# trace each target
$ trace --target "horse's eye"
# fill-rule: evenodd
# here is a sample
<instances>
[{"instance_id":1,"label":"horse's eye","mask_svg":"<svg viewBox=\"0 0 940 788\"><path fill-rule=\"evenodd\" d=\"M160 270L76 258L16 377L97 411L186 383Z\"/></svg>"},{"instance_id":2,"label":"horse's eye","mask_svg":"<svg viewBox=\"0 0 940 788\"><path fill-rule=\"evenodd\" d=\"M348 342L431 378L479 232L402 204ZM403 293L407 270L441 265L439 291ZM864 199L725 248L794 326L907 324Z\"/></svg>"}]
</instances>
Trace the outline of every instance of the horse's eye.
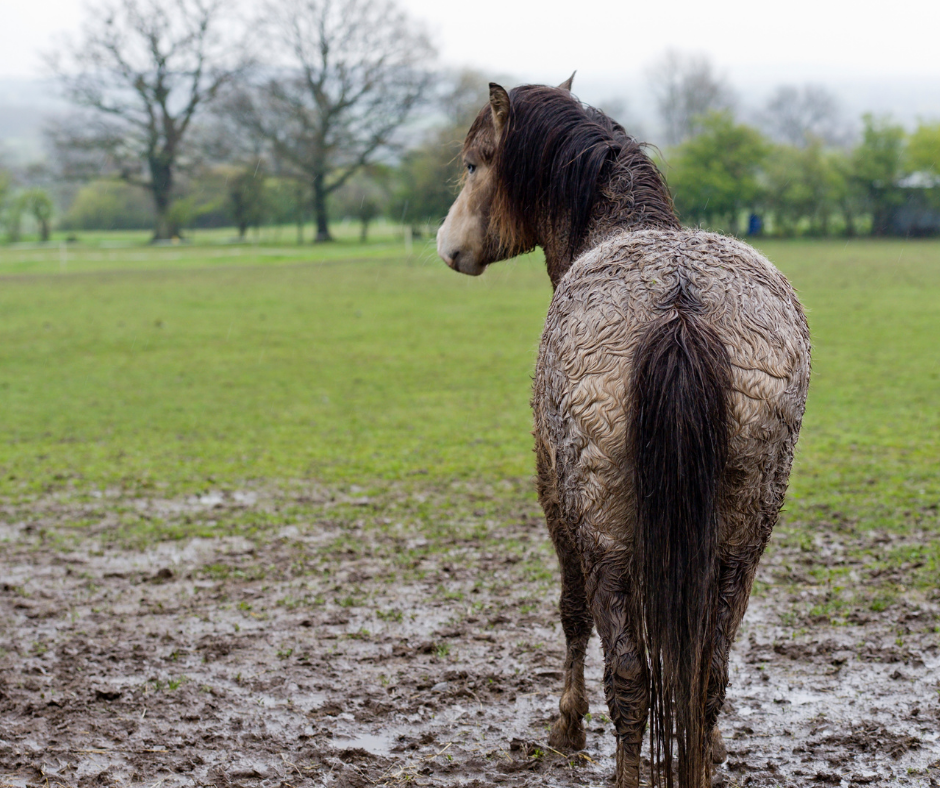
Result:
<instances>
[{"instance_id":1,"label":"horse's eye","mask_svg":"<svg viewBox=\"0 0 940 788\"><path fill-rule=\"evenodd\" d=\"M465 166L469 175L474 173L476 169L476 165L469 163Z\"/></svg>"}]
</instances>

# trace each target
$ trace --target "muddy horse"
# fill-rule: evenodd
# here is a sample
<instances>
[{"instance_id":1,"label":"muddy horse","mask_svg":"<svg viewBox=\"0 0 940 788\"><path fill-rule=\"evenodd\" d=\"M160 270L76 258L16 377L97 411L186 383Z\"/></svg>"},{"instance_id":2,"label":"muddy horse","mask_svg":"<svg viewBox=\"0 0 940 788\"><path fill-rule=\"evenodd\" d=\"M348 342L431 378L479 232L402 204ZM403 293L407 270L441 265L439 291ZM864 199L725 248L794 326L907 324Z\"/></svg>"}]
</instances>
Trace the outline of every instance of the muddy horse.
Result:
<instances>
[{"instance_id":1,"label":"muddy horse","mask_svg":"<svg viewBox=\"0 0 940 788\"><path fill-rule=\"evenodd\" d=\"M649 718L651 775L655 783L693 788L708 785L712 763L722 761L724 749L717 723L728 681L728 653L746 608L758 563L781 508L804 410L810 371L808 326L795 293L783 275L754 249L736 239L680 226L662 175L641 147L617 122L573 97L570 80L558 87L490 85L490 101L473 121L462 150L466 181L438 234L438 252L458 272L478 276L491 263L542 247L554 292L540 343L533 395L538 493L561 567L561 620L566 640L564 687L549 744L571 752L586 746L582 718L588 710L583 671L587 642L596 625L604 653L604 690L617 739L616 785L625 788L639 785L641 747Z\"/></svg>"}]
</instances>

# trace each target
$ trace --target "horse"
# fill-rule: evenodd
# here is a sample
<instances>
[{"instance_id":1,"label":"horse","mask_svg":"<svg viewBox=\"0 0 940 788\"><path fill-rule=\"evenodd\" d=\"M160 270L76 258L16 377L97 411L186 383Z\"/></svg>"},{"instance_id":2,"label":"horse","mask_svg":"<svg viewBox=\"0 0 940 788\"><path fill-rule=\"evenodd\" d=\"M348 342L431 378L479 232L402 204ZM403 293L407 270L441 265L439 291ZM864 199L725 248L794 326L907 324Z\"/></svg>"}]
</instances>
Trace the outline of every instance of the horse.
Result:
<instances>
[{"instance_id":1,"label":"horse","mask_svg":"<svg viewBox=\"0 0 940 788\"><path fill-rule=\"evenodd\" d=\"M680 226L664 177L639 143L605 113L581 103L571 92L571 79L556 87L525 85L509 91L491 82L489 100L472 123L462 148L464 183L437 235L437 249L446 264L462 274L479 275L492 263L542 247L553 293L541 338L532 395L538 495L561 568L560 616L566 643L564 686L548 744L567 753L585 748L584 716L589 710L583 674L586 646L596 625L604 655L604 692L616 735L616 786L639 786L641 749L648 720L652 784L698 788L709 784L712 765L727 756L717 723L728 683L729 652L746 608L758 564L781 509L804 411L810 374L810 337L802 307L786 278L759 252L737 239Z\"/></svg>"}]
</instances>

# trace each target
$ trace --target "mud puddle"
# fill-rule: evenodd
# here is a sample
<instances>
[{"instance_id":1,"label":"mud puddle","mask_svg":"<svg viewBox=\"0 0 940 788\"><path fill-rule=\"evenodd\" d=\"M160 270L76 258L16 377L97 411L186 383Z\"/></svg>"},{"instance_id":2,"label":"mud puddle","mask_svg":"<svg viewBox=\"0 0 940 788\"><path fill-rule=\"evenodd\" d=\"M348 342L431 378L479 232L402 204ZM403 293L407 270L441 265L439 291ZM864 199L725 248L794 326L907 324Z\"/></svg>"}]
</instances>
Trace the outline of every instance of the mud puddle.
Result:
<instances>
[{"instance_id":1,"label":"mud puddle","mask_svg":"<svg viewBox=\"0 0 940 788\"><path fill-rule=\"evenodd\" d=\"M601 658L595 637L588 654L587 673L591 704L587 750L575 755L555 753L546 743L562 680L563 638L557 620L555 562L535 505L527 498L497 509L470 499L465 507L436 506L434 494L418 501L310 496L279 501L279 493L210 494L189 500L128 503L125 509L197 522L263 508L272 526L243 533L186 536L133 548L108 537L114 501L7 506L0 517L0 786L64 785L231 786L598 786L611 782L613 738L601 690ZM940 785L938 603L911 593L837 626L801 614L824 590L808 584L773 585L795 558L780 548L762 566L763 593L754 597L733 655L732 684L721 723L730 757L715 773L716 786ZM92 524L75 535L76 514Z\"/></svg>"}]
</instances>

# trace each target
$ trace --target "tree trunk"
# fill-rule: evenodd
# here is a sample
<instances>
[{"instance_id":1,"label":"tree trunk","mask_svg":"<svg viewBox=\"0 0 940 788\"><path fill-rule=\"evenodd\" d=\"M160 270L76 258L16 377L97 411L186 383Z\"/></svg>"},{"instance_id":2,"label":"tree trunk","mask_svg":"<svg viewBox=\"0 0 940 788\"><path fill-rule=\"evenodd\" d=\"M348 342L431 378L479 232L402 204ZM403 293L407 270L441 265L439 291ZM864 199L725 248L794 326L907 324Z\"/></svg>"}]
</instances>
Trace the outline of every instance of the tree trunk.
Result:
<instances>
[{"instance_id":1,"label":"tree trunk","mask_svg":"<svg viewBox=\"0 0 940 788\"><path fill-rule=\"evenodd\" d=\"M361 219L360 243L366 243L367 239L367 235L369 220L367 219Z\"/></svg>"},{"instance_id":2,"label":"tree trunk","mask_svg":"<svg viewBox=\"0 0 940 788\"><path fill-rule=\"evenodd\" d=\"M892 211L888 204L886 189L874 190L874 192L871 197L871 201L873 205L871 235L881 237L889 234L890 223Z\"/></svg>"},{"instance_id":3,"label":"tree trunk","mask_svg":"<svg viewBox=\"0 0 940 788\"><path fill-rule=\"evenodd\" d=\"M855 237L856 233L854 214L854 212L848 208L843 207L843 214L845 226L845 235L848 237Z\"/></svg>"},{"instance_id":4,"label":"tree trunk","mask_svg":"<svg viewBox=\"0 0 940 788\"><path fill-rule=\"evenodd\" d=\"M313 182L314 204L314 210L317 228L315 242L320 243L334 240L330 234L328 224L327 197L328 193L326 189L325 180L323 175L316 175Z\"/></svg>"},{"instance_id":5,"label":"tree trunk","mask_svg":"<svg viewBox=\"0 0 940 788\"><path fill-rule=\"evenodd\" d=\"M174 235L173 228L168 216L168 206L164 204L156 203L156 213L157 213L152 242L167 240L171 239Z\"/></svg>"},{"instance_id":6,"label":"tree trunk","mask_svg":"<svg viewBox=\"0 0 940 788\"><path fill-rule=\"evenodd\" d=\"M885 212L880 206L876 206L873 211L872 216L871 236L879 237L886 235L886 224L887 226Z\"/></svg>"},{"instance_id":7,"label":"tree trunk","mask_svg":"<svg viewBox=\"0 0 940 788\"><path fill-rule=\"evenodd\" d=\"M41 220L40 225L41 241L44 243L49 241L50 235L50 224L48 220Z\"/></svg>"},{"instance_id":8,"label":"tree trunk","mask_svg":"<svg viewBox=\"0 0 940 788\"><path fill-rule=\"evenodd\" d=\"M179 227L170 217L170 210L172 202L172 168L170 156L158 154L150 157L149 163L151 174L151 189L154 201L156 216L153 241L166 240L179 236Z\"/></svg>"},{"instance_id":9,"label":"tree trunk","mask_svg":"<svg viewBox=\"0 0 940 788\"><path fill-rule=\"evenodd\" d=\"M297 180L295 193L296 213L297 243L298 246L303 244L304 212L303 185Z\"/></svg>"},{"instance_id":10,"label":"tree trunk","mask_svg":"<svg viewBox=\"0 0 940 788\"><path fill-rule=\"evenodd\" d=\"M10 243L16 243L20 241L22 221L23 205L22 200L14 200L8 209L6 220L7 238Z\"/></svg>"}]
</instances>

